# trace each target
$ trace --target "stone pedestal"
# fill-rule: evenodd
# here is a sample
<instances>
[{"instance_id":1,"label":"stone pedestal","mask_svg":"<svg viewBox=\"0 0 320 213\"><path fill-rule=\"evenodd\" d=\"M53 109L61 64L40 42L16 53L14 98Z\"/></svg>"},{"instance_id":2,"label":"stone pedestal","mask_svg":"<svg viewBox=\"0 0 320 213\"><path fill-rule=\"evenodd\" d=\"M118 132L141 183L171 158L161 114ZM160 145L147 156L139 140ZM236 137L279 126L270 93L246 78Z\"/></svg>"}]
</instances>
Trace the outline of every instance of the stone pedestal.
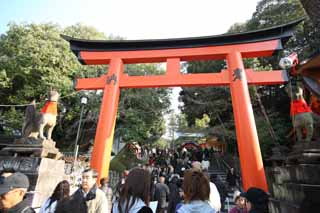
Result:
<instances>
[{"instance_id":1,"label":"stone pedestal","mask_svg":"<svg viewBox=\"0 0 320 213\"><path fill-rule=\"evenodd\" d=\"M27 195L30 199L32 207L40 207L41 205L52 193L57 184L65 178L65 162L61 160L62 155L56 147L55 149L55 142L46 140L34 143L26 144L28 143L21 143L21 139L13 144L0 144L1 149L0 154L0 171L10 169L21 172L27 175L30 182L30 186Z\"/></svg>"},{"instance_id":2,"label":"stone pedestal","mask_svg":"<svg viewBox=\"0 0 320 213\"><path fill-rule=\"evenodd\" d=\"M317 141L309 143L300 143L294 146L292 151L287 154L282 155L286 157L283 160L283 165L272 163L268 163L275 166L266 167L266 172L269 189L269 191L272 197L269 207L270 212L277 213L285 212L296 213L303 212L303 210L309 211L303 206L312 206L320 204L320 141ZM270 158L270 160L280 160L278 159Z\"/></svg>"},{"instance_id":3,"label":"stone pedestal","mask_svg":"<svg viewBox=\"0 0 320 213\"><path fill-rule=\"evenodd\" d=\"M0 155L9 156L17 156L15 157L23 156L42 157L54 159L58 160L62 158L62 154L59 151L55 146L56 144L54 141L50 140L43 140L31 138L20 138L22 139L15 140L13 144L7 144L1 149L0 154Z\"/></svg>"}]
</instances>

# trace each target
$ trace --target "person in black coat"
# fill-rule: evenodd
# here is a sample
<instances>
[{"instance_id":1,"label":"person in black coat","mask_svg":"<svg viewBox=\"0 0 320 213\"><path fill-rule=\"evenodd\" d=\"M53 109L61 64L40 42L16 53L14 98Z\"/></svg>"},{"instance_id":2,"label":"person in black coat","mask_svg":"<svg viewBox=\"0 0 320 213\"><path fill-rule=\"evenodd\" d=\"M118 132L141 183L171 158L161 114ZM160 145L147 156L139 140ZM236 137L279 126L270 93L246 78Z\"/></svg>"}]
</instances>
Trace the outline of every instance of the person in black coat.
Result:
<instances>
[{"instance_id":1,"label":"person in black coat","mask_svg":"<svg viewBox=\"0 0 320 213\"><path fill-rule=\"evenodd\" d=\"M215 174L211 174L210 177L210 181L214 183L215 184L220 195L221 207L221 209L219 210L223 211L224 209L224 202L226 198L228 193L227 190L226 186L225 185L222 181L220 176Z\"/></svg>"},{"instance_id":2,"label":"person in black coat","mask_svg":"<svg viewBox=\"0 0 320 213\"><path fill-rule=\"evenodd\" d=\"M169 192L170 190L169 198L168 213L175 213L176 208L177 204L182 202L182 198L180 195L181 190L180 188L182 184L178 176L174 176L169 184Z\"/></svg>"},{"instance_id":3,"label":"person in black coat","mask_svg":"<svg viewBox=\"0 0 320 213\"><path fill-rule=\"evenodd\" d=\"M237 182L237 174L236 176L234 168L231 167L227 175L226 181L227 181L229 188L229 189L234 190L235 186L236 188Z\"/></svg>"}]
</instances>

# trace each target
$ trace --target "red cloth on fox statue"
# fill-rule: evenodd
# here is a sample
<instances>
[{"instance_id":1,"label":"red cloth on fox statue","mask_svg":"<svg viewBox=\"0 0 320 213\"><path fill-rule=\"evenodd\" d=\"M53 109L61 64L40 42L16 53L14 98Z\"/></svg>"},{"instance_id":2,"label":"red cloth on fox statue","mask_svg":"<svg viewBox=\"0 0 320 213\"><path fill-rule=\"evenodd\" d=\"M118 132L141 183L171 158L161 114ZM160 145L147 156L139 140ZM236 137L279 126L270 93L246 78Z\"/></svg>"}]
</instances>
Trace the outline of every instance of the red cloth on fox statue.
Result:
<instances>
[{"instance_id":1,"label":"red cloth on fox statue","mask_svg":"<svg viewBox=\"0 0 320 213\"><path fill-rule=\"evenodd\" d=\"M43 108L41 110L42 113L49 113L55 115L57 115L57 102L53 101L47 101Z\"/></svg>"},{"instance_id":2,"label":"red cloth on fox statue","mask_svg":"<svg viewBox=\"0 0 320 213\"><path fill-rule=\"evenodd\" d=\"M296 114L308 112L312 112L310 108L307 104L304 99L301 99L297 100L291 102L290 114L291 116L295 116Z\"/></svg>"}]
</instances>

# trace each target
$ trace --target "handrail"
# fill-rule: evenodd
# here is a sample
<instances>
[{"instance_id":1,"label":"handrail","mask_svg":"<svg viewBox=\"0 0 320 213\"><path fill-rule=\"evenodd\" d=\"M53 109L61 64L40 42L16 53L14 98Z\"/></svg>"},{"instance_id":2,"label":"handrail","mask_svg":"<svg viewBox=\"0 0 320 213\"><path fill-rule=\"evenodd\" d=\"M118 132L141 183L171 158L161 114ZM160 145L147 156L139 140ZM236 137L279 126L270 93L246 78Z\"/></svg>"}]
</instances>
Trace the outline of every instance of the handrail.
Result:
<instances>
[{"instance_id":1,"label":"handrail","mask_svg":"<svg viewBox=\"0 0 320 213\"><path fill-rule=\"evenodd\" d=\"M228 171L229 170L232 168L222 157L221 159L222 163L226 166L224 167L227 167Z\"/></svg>"},{"instance_id":2,"label":"handrail","mask_svg":"<svg viewBox=\"0 0 320 213\"><path fill-rule=\"evenodd\" d=\"M223 166L224 166L225 169L223 170L226 171L228 173L231 168L234 168L234 166L230 166L222 157L219 159L221 161ZM241 182L242 182L242 178L240 177L242 177L240 171L234 170L236 174L236 176L239 178L237 178L239 182L239 186L240 190L243 190Z\"/></svg>"}]
</instances>

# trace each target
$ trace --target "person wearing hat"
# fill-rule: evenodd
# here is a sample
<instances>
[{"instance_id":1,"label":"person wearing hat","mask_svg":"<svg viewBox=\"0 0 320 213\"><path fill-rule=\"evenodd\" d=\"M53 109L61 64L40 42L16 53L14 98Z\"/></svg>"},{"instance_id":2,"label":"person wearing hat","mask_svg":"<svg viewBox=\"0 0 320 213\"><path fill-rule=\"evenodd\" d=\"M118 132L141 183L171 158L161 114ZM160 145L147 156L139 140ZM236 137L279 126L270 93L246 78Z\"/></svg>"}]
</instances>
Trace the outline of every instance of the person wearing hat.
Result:
<instances>
[{"instance_id":1,"label":"person wearing hat","mask_svg":"<svg viewBox=\"0 0 320 213\"><path fill-rule=\"evenodd\" d=\"M28 201L25 199L23 199L29 187L29 181L27 176L19 172L6 172L1 174L0 179L0 211L2 212L15 213L33 213L35 212L29 205Z\"/></svg>"},{"instance_id":2,"label":"person wearing hat","mask_svg":"<svg viewBox=\"0 0 320 213\"><path fill-rule=\"evenodd\" d=\"M252 187L248 189L247 192L241 194L240 196L246 198L246 208L248 212L249 213L268 213L268 194L260 188Z\"/></svg>"}]
</instances>

